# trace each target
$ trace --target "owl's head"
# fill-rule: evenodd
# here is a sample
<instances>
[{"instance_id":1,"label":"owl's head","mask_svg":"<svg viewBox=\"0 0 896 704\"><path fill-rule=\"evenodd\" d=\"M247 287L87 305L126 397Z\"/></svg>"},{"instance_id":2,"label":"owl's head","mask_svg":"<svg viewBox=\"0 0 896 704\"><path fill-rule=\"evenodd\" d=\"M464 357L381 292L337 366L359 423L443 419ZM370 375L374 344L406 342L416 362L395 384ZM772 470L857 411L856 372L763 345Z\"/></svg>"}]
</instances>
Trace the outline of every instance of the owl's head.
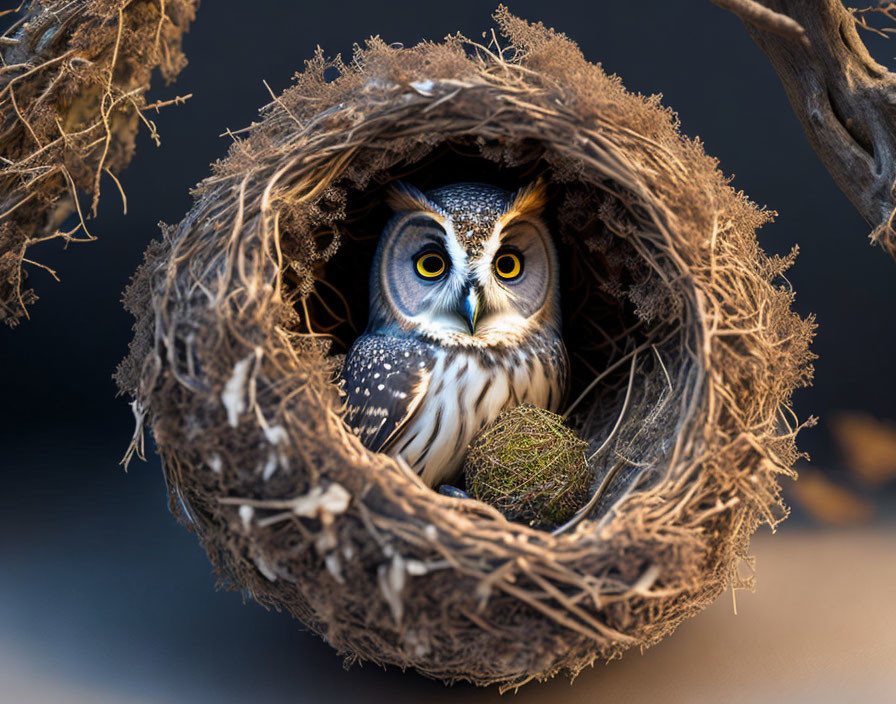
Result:
<instances>
[{"instance_id":1,"label":"owl's head","mask_svg":"<svg viewBox=\"0 0 896 704\"><path fill-rule=\"evenodd\" d=\"M371 274L370 332L404 331L446 345L503 347L517 344L533 332L559 333L560 317L557 255L552 239L540 215L547 201L543 184L536 182L513 193L490 185L475 183L453 184L424 193L405 184L393 188L388 201L395 213L381 237Z\"/></svg>"}]
</instances>

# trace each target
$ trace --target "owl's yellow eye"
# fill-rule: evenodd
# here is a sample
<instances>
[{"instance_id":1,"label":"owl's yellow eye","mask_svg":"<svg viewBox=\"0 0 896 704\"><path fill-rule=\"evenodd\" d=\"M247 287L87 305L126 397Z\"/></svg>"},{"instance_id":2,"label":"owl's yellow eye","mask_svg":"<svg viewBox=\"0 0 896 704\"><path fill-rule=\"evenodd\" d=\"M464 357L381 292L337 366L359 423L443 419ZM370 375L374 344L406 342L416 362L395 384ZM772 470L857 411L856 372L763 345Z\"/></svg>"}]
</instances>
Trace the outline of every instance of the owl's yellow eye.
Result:
<instances>
[{"instance_id":1,"label":"owl's yellow eye","mask_svg":"<svg viewBox=\"0 0 896 704\"><path fill-rule=\"evenodd\" d=\"M522 274L523 264L521 256L512 252L504 252L498 254L494 261L494 270L498 277L504 280L510 280L518 278Z\"/></svg>"},{"instance_id":2,"label":"owl's yellow eye","mask_svg":"<svg viewBox=\"0 0 896 704\"><path fill-rule=\"evenodd\" d=\"M415 261L415 268L418 275L422 278L428 280L436 279L442 276L445 272L447 268L447 264L445 258L437 252L429 251L431 252L425 252L417 257Z\"/></svg>"}]
</instances>

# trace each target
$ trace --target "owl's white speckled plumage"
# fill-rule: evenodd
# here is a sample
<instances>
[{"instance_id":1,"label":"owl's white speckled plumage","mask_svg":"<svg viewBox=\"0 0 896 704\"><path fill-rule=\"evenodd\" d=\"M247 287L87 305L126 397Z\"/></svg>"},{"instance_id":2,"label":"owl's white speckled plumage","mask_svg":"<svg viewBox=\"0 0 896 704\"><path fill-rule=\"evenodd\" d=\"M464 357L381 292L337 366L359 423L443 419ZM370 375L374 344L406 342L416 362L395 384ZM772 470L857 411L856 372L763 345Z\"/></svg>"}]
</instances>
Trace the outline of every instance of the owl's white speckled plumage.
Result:
<instances>
[{"instance_id":1,"label":"owl's white speckled plumage","mask_svg":"<svg viewBox=\"0 0 896 704\"><path fill-rule=\"evenodd\" d=\"M561 336L557 261L553 243L539 215L545 199L539 186L525 188L515 194L485 184L463 183L440 188L425 194L404 185L393 193L391 205L397 213L383 232L372 268L370 317L366 331L349 350L341 377L347 397L346 421L369 449L402 456L431 487L453 479L461 468L467 446L476 433L505 409L524 403L556 411L564 396L569 365Z\"/></svg>"}]
</instances>

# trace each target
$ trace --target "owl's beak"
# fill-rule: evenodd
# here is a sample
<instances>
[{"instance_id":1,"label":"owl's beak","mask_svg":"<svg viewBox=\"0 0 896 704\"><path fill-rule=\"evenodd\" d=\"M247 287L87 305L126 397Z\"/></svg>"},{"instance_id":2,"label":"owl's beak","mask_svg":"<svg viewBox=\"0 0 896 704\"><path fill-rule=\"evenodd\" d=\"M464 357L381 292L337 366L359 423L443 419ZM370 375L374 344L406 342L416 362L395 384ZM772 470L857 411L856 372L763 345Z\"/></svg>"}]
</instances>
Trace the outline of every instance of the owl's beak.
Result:
<instances>
[{"instance_id":1,"label":"owl's beak","mask_svg":"<svg viewBox=\"0 0 896 704\"><path fill-rule=\"evenodd\" d=\"M460 302L459 312L466 322L470 330L470 334L474 334L480 310L480 295L477 287L468 285Z\"/></svg>"}]
</instances>

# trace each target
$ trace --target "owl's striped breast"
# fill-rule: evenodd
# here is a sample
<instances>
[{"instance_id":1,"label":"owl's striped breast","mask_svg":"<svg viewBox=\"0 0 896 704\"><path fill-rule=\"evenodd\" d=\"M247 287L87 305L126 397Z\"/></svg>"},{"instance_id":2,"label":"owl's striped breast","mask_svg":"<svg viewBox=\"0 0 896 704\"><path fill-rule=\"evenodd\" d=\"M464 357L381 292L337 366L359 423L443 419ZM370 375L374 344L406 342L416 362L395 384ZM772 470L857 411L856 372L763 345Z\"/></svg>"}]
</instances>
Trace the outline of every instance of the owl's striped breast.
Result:
<instances>
[{"instance_id":1,"label":"owl's striped breast","mask_svg":"<svg viewBox=\"0 0 896 704\"><path fill-rule=\"evenodd\" d=\"M402 456L430 487L453 481L461 469L467 447L476 434L506 409L525 403L556 411L563 397L566 381L566 354L561 340L551 339L537 342L522 349L481 351L462 348L438 348L435 363L427 390L415 415L393 445L393 453Z\"/></svg>"}]
</instances>

